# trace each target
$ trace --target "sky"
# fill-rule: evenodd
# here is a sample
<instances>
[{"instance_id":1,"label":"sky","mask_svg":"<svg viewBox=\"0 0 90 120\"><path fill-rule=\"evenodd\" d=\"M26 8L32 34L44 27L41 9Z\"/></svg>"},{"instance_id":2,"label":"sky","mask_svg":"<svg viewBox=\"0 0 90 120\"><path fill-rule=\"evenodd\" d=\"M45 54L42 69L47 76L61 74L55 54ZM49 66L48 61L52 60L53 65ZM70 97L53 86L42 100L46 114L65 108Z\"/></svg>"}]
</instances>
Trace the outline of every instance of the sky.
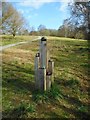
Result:
<instances>
[{"instance_id":1,"label":"sky","mask_svg":"<svg viewBox=\"0 0 90 120\"><path fill-rule=\"evenodd\" d=\"M12 2L13 6L24 16L27 22L28 26L28 27L32 27L33 26L36 31L38 27L41 24L46 26L46 28L51 29L57 29L63 24L63 20L64 20L70 17L70 11L69 11L67 6L68 4L68 2L72 2L72 0L7 0L7 2Z\"/></svg>"}]
</instances>

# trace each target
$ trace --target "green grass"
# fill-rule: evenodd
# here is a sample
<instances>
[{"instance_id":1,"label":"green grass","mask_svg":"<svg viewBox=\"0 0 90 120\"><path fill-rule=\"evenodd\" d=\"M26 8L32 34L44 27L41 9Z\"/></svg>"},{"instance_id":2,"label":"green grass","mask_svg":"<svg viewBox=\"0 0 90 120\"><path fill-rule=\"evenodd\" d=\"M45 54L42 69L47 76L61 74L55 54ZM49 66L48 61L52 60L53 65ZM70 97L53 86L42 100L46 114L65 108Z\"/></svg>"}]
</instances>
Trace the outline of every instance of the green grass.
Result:
<instances>
[{"instance_id":1,"label":"green grass","mask_svg":"<svg viewBox=\"0 0 90 120\"><path fill-rule=\"evenodd\" d=\"M13 44L19 42L31 40L38 37L34 36L16 36L14 37L10 35L2 35L1 37L0 35L1 40L0 38L0 45L5 46L3 45Z\"/></svg>"},{"instance_id":2,"label":"green grass","mask_svg":"<svg viewBox=\"0 0 90 120\"><path fill-rule=\"evenodd\" d=\"M85 40L76 40L52 37L48 37L48 48L50 56L53 60L55 63L55 72L54 83L50 91L44 92L39 91L35 91L34 70L34 57L39 48L39 42L33 42L29 44L25 44L13 47L3 51L3 54L2 59L3 57L2 68L3 71L2 76L2 86L3 92L2 90L3 95L2 98L3 118L7 118L8 117L12 118L16 117L21 118L56 118L54 119L61 118L67 118L72 119L74 118L79 120L88 118L89 117L88 104L89 80L88 82L88 55L90 51L88 47L88 42Z\"/></svg>"}]
</instances>

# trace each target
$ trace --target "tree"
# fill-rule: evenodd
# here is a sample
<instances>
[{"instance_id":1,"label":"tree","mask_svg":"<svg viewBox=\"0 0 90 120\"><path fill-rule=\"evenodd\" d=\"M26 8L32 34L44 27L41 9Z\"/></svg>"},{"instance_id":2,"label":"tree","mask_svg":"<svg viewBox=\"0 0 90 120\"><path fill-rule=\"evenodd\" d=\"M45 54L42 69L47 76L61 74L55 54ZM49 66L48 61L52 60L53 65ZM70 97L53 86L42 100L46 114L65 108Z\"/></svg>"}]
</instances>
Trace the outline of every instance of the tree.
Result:
<instances>
[{"instance_id":1,"label":"tree","mask_svg":"<svg viewBox=\"0 0 90 120\"><path fill-rule=\"evenodd\" d=\"M66 19L65 21L64 19L63 25L59 27L58 32L58 36L62 37L66 37L75 38L76 33L79 31L76 31L80 29L77 29L75 25L69 20L71 19Z\"/></svg>"},{"instance_id":2,"label":"tree","mask_svg":"<svg viewBox=\"0 0 90 120\"><path fill-rule=\"evenodd\" d=\"M88 39L90 39L90 2L73 2L75 3L68 5L70 6L71 14L71 18L70 18L72 23L78 28L82 26L84 26L81 28L85 28L81 30L83 31L85 37Z\"/></svg>"},{"instance_id":3,"label":"tree","mask_svg":"<svg viewBox=\"0 0 90 120\"><path fill-rule=\"evenodd\" d=\"M2 5L0 1L0 36L2 33L2 29L1 31L2 25Z\"/></svg>"},{"instance_id":4,"label":"tree","mask_svg":"<svg viewBox=\"0 0 90 120\"><path fill-rule=\"evenodd\" d=\"M47 26L40 24L42 25L39 25L38 29L39 35L44 35L49 36L50 35L50 31L45 27Z\"/></svg>"},{"instance_id":5,"label":"tree","mask_svg":"<svg viewBox=\"0 0 90 120\"><path fill-rule=\"evenodd\" d=\"M55 29L49 29L50 33L50 36L57 36L58 31Z\"/></svg>"},{"instance_id":6,"label":"tree","mask_svg":"<svg viewBox=\"0 0 90 120\"><path fill-rule=\"evenodd\" d=\"M41 24L40 26L39 24L38 31L40 31L47 29L46 28L46 26Z\"/></svg>"},{"instance_id":7,"label":"tree","mask_svg":"<svg viewBox=\"0 0 90 120\"><path fill-rule=\"evenodd\" d=\"M30 31L29 35L38 35L38 32L36 31L34 26L32 26L31 28L30 26Z\"/></svg>"},{"instance_id":8,"label":"tree","mask_svg":"<svg viewBox=\"0 0 90 120\"><path fill-rule=\"evenodd\" d=\"M67 37L68 33L68 19L66 19L65 21L64 19L63 27L64 25L65 37Z\"/></svg>"},{"instance_id":9,"label":"tree","mask_svg":"<svg viewBox=\"0 0 90 120\"><path fill-rule=\"evenodd\" d=\"M24 35L29 35L29 33L28 29L26 29L22 31L21 34Z\"/></svg>"},{"instance_id":10,"label":"tree","mask_svg":"<svg viewBox=\"0 0 90 120\"><path fill-rule=\"evenodd\" d=\"M12 34L13 36L17 35L15 34L18 33L21 29L22 28L24 23L24 19L21 15L12 5L13 4L6 2L8 3L4 2L2 4L2 9L3 7L2 12L2 30L3 32Z\"/></svg>"},{"instance_id":11,"label":"tree","mask_svg":"<svg viewBox=\"0 0 90 120\"><path fill-rule=\"evenodd\" d=\"M58 36L60 37L64 37L65 35L65 30L64 25L63 25L59 27L58 32Z\"/></svg>"}]
</instances>

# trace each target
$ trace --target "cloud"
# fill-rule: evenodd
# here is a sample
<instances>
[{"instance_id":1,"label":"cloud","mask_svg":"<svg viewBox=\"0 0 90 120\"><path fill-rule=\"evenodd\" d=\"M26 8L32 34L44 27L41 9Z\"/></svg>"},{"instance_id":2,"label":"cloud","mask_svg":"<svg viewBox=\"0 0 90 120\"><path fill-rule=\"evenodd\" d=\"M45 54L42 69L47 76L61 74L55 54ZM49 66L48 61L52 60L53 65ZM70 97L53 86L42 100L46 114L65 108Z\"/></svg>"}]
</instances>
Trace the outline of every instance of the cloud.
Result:
<instances>
[{"instance_id":1,"label":"cloud","mask_svg":"<svg viewBox=\"0 0 90 120\"><path fill-rule=\"evenodd\" d=\"M18 12L19 12L23 15L31 14L33 11L33 9L29 9L17 8Z\"/></svg>"},{"instance_id":2,"label":"cloud","mask_svg":"<svg viewBox=\"0 0 90 120\"><path fill-rule=\"evenodd\" d=\"M38 13L35 13L34 16L38 16Z\"/></svg>"},{"instance_id":3,"label":"cloud","mask_svg":"<svg viewBox=\"0 0 90 120\"><path fill-rule=\"evenodd\" d=\"M57 2L59 0L27 0L20 3L21 6L28 6L32 7L36 9L40 8L41 6L47 3L53 2Z\"/></svg>"},{"instance_id":4,"label":"cloud","mask_svg":"<svg viewBox=\"0 0 90 120\"><path fill-rule=\"evenodd\" d=\"M61 2L60 1L61 4L59 9L61 12L65 12L68 6L68 3L73 3L73 0L60 0Z\"/></svg>"},{"instance_id":5,"label":"cloud","mask_svg":"<svg viewBox=\"0 0 90 120\"><path fill-rule=\"evenodd\" d=\"M21 2L21 0L2 0L2 2Z\"/></svg>"},{"instance_id":6,"label":"cloud","mask_svg":"<svg viewBox=\"0 0 90 120\"><path fill-rule=\"evenodd\" d=\"M62 13L63 12L67 9L68 3L66 3L62 2L59 9Z\"/></svg>"},{"instance_id":7,"label":"cloud","mask_svg":"<svg viewBox=\"0 0 90 120\"><path fill-rule=\"evenodd\" d=\"M18 4L23 7L31 7L35 9L38 9L42 6L47 3L56 2L60 3L59 11L64 12L67 8L69 2L73 2L75 0L6 0L10 2L10 1L13 2L15 1L16 2L20 2ZM23 13L23 11L21 11L19 12Z\"/></svg>"},{"instance_id":8,"label":"cloud","mask_svg":"<svg viewBox=\"0 0 90 120\"><path fill-rule=\"evenodd\" d=\"M33 17L30 15L26 17L29 19Z\"/></svg>"},{"instance_id":9,"label":"cloud","mask_svg":"<svg viewBox=\"0 0 90 120\"><path fill-rule=\"evenodd\" d=\"M28 18L29 19L33 17L37 17L38 15L38 13L36 13L29 15Z\"/></svg>"},{"instance_id":10,"label":"cloud","mask_svg":"<svg viewBox=\"0 0 90 120\"><path fill-rule=\"evenodd\" d=\"M18 9L18 11L22 14L24 14L25 11L22 9Z\"/></svg>"},{"instance_id":11,"label":"cloud","mask_svg":"<svg viewBox=\"0 0 90 120\"><path fill-rule=\"evenodd\" d=\"M41 3L54 2L61 1L59 0L2 0L2 2L6 1L7 2L18 2L31 3L36 2L39 3L37 2Z\"/></svg>"},{"instance_id":12,"label":"cloud","mask_svg":"<svg viewBox=\"0 0 90 120\"><path fill-rule=\"evenodd\" d=\"M42 6L47 3L53 2L57 2L61 3L60 11L61 9L61 11L65 8L66 8L68 2L74 1L72 0L6 0L9 2L19 2L20 5L24 7L31 7L37 9L38 9Z\"/></svg>"},{"instance_id":13,"label":"cloud","mask_svg":"<svg viewBox=\"0 0 90 120\"><path fill-rule=\"evenodd\" d=\"M89 2L90 0L2 0L3 3L4 1L11 2L26 2L24 3L29 2L37 2L41 3L42 1L42 3L53 2L69 2L67 1L74 2L72 1L81 2Z\"/></svg>"},{"instance_id":14,"label":"cloud","mask_svg":"<svg viewBox=\"0 0 90 120\"><path fill-rule=\"evenodd\" d=\"M74 0L22 0L22 3L21 1L20 5L26 7L24 6L28 7L29 6L33 8L38 9L42 6L47 3L56 2L61 3L60 11L64 11L62 10L66 9L67 6L69 2L72 2Z\"/></svg>"},{"instance_id":15,"label":"cloud","mask_svg":"<svg viewBox=\"0 0 90 120\"><path fill-rule=\"evenodd\" d=\"M9 2L15 2L13 1L18 2L20 3L17 3L21 6L26 7L31 7L35 9L38 9L42 6L47 3L55 2L59 2L60 4L60 8L58 9L62 12L64 12L67 8L67 6L69 2L73 2L75 0L5 0ZM23 12L22 10L21 12Z\"/></svg>"}]
</instances>

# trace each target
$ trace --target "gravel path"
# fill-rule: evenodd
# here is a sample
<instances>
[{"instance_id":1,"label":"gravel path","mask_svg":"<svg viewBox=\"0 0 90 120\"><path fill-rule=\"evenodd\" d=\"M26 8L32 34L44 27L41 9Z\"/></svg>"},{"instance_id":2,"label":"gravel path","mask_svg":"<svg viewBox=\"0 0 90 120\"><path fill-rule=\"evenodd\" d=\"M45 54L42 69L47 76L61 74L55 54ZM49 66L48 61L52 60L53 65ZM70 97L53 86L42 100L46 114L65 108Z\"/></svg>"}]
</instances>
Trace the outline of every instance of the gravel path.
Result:
<instances>
[{"instance_id":1,"label":"gravel path","mask_svg":"<svg viewBox=\"0 0 90 120\"><path fill-rule=\"evenodd\" d=\"M24 42L20 42L16 43L3 46L0 46L0 51L1 51L8 48L18 45L26 43L35 41L41 39L40 35L38 38L31 40L26 41Z\"/></svg>"}]
</instances>

